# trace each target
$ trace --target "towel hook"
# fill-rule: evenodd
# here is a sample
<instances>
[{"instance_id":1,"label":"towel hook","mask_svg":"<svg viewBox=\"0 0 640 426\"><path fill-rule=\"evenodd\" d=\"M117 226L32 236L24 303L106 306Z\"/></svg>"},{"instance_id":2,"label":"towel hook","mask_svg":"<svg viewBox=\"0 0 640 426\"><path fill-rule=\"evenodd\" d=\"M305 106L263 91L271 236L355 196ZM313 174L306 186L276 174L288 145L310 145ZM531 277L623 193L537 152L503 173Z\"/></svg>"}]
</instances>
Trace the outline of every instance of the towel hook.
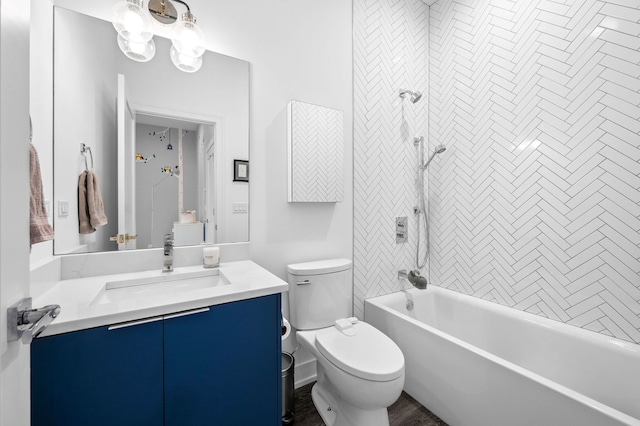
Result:
<instances>
[{"instance_id":1,"label":"towel hook","mask_svg":"<svg viewBox=\"0 0 640 426\"><path fill-rule=\"evenodd\" d=\"M93 171L94 167L94 162L91 147L90 147L84 143L81 142L81 152L85 157L85 167L87 171ZM91 168L88 167L87 157L87 153L88 151L91 161Z\"/></svg>"}]
</instances>

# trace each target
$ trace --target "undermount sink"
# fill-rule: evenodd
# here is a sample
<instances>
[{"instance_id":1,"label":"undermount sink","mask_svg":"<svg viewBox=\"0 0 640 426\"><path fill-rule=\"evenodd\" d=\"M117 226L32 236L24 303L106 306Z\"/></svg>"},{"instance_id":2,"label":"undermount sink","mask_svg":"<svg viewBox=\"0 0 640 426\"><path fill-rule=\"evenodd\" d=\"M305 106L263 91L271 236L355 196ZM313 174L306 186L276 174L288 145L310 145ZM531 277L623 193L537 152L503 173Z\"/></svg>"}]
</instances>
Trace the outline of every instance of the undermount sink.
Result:
<instances>
[{"instance_id":1,"label":"undermount sink","mask_svg":"<svg viewBox=\"0 0 640 426\"><path fill-rule=\"evenodd\" d=\"M90 303L90 305L98 305L154 296L172 294L214 287L218 285L221 279L218 269L202 269L202 270L183 272L175 270L171 272L149 271L133 278L107 282Z\"/></svg>"}]
</instances>

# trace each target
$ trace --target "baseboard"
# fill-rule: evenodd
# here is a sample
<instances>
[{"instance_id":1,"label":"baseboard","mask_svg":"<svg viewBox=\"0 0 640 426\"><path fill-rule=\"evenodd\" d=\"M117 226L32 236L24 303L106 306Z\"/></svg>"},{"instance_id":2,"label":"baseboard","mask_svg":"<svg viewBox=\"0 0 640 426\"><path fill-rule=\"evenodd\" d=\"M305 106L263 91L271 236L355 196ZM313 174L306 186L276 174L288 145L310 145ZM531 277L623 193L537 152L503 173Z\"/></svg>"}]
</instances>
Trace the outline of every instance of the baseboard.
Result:
<instances>
[{"instance_id":1,"label":"baseboard","mask_svg":"<svg viewBox=\"0 0 640 426\"><path fill-rule=\"evenodd\" d=\"M315 381L316 379L316 359L309 359L304 362L300 363L296 363L294 370L294 386L296 389L300 387L304 386Z\"/></svg>"}]
</instances>

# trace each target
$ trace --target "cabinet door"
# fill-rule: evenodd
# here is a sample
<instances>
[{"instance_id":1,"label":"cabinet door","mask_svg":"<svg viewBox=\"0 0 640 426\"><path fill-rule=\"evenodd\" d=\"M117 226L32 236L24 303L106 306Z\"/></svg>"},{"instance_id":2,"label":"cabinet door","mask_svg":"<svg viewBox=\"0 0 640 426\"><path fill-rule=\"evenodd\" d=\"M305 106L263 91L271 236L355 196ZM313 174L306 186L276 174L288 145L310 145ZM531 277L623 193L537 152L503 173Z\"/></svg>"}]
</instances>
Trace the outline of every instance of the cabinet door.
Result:
<instances>
[{"instance_id":1,"label":"cabinet door","mask_svg":"<svg viewBox=\"0 0 640 426\"><path fill-rule=\"evenodd\" d=\"M66 426L107 425L148 425L159 426L163 424L163 368L162 363L163 323L160 318L154 321L142 323L136 322L121 328L105 327L36 339L31 346L31 371L32 425L62 425Z\"/></svg>"},{"instance_id":2,"label":"cabinet door","mask_svg":"<svg viewBox=\"0 0 640 426\"><path fill-rule=\"evenodd\" d=\"M164 320L165 338L165 422L166 426L209 425L261 425L281 425L281 361L280 294L210 307L209 311Z\"/></svg>"}]
</instances>

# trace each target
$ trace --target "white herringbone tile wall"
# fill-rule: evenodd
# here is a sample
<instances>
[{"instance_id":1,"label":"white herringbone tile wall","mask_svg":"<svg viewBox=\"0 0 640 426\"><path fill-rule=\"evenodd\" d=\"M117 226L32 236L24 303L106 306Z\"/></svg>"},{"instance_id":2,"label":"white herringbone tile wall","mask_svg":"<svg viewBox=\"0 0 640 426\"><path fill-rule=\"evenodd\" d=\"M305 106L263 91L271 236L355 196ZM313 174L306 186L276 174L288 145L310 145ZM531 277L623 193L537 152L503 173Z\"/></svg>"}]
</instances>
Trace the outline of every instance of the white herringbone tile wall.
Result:
<instances>
[{"instance_id":1,"label":"white herringbone tile wall","mask_svg":"<svg viewBox=\"0 0 640 426\"><path fill-rule=\"evenodd\" d=\"M429 171L429 192L432 238L431 281L444 287L639 344L640 339L640 0L441 0L431 7L430 32L431 64L430 143L444 143L449 147ZM361 237L363 218L356 216L357 236Z\"/></svg>"},{"instance_id":2,"label":"white herringbone tile wall","mask_svg":"<svg viewBox=\"0 0 640 426\"><path fill-rule=\"evenodd\" d=\"M414 267L415 225L412 210L416 202L415 179L416 158L413 138L427 133L427 105L426 96L416 104L399 98L398 93L401 88L426 93L428 89L428 7L420 0L353 0L354 108L354 314L363 319L364 299L399 290L402 284L397 280L397 269ZM395 217L409 216L409 242L401 244L395 244Z\"/></svg>"}]
</instances>

